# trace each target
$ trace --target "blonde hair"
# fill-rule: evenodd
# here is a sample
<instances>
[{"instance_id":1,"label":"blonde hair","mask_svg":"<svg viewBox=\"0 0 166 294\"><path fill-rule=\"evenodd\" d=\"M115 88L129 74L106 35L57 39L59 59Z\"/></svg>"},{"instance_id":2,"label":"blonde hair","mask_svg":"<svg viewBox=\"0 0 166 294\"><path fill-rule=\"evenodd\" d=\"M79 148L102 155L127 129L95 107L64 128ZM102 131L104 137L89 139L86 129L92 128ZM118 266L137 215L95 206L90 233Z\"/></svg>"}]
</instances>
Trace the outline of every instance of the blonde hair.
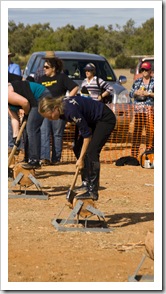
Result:
<instances>
[{"instance_id":1,"label":"blonde hair","mask_svg":"<svg viewBox=\"0 0 166 294\"><path fill-rule=\"evenodd\" d=\"M57 107L58 107L60 114L60 115L64 113L64 104L63 102L64 96L61 96L57 98L55 98L48 96L46 96L40 100L38 106L38 111L41 115L45 113L51 111L52 113L56 106Z\"/></svg>"}]
</instances>

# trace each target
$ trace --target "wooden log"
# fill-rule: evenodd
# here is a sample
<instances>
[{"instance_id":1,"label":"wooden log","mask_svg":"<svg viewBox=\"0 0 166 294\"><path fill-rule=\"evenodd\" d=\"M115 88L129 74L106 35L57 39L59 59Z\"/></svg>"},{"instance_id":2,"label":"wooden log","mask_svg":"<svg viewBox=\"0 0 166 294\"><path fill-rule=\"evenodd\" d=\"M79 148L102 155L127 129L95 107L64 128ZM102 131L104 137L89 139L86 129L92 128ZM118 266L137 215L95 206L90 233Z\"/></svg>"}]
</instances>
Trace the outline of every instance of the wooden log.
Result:
<instances>
[{"instance_id":1,"label":"wooden log","mask_svg":"<svg viewBox=\"0 0 166 294\"><path fill-rule=\"evenodd\" d=\"M74 208L79 200L80 200L84 203L83 204L78 214L78 216L81 216L83 218L91 217L93 214L85 208L89 205L97 209L96 205L94 200L90 199L78 199L74 198L73 201L73 208Z\"/></svg>"},{"instance_id":2,"label":"wooden log","mask_svg":"<svg viewBox=\"0 0 166 294\"><path fill-rule=\"evenodd\" d=\"M24 174L23 175L23 176L19 182L19 183L21 186L25 186L28 187L32 185L33 183L29 177L27 177L31 174L33 176L35 176L35 172L34 169L27 170L23 168L21 163L19 163L15 165L13 169L13 174L14 180L18 175L20 173Z\"/></svg>"},{"instance_id":3,"label":"wooden log","mask_svg":"<svg viewBox=\"0 0 166 294\"><path fill-rule=\"evenodd\" d=\"M153 233L149 231L148 231L147 235L145 239L145 247L148 254L151 259L154 260L154 233Z\"/></svg>"}]
</instances>

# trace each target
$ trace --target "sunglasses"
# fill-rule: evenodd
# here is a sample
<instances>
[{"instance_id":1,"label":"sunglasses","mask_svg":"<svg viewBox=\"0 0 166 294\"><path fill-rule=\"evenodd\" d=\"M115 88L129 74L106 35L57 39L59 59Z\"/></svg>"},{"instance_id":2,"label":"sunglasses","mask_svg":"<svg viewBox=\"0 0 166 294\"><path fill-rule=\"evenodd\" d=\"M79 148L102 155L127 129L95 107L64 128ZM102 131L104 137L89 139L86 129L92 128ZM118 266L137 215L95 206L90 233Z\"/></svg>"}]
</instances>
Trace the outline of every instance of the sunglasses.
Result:
<instances>
[{"instance_id":1,"label":"sunglasses","mask_svg":"<svg viewBox=\"0 0 166 294\"><path fill-rule=\"evenodd\" d=\"M43 68L48 69L52 67L50 67L45 65L44 67L43 65Z\"/></svg>"},{"instance_id":2,"label":"sunglasses","mask_svg":"<svg viewBox=\"0 0 166 294\"><path fill-rule=\"evenodd\" d=\"M141 72L145 71L146 72L150 71L147 69L141 69Z\"/></svg>"}]
</instances>

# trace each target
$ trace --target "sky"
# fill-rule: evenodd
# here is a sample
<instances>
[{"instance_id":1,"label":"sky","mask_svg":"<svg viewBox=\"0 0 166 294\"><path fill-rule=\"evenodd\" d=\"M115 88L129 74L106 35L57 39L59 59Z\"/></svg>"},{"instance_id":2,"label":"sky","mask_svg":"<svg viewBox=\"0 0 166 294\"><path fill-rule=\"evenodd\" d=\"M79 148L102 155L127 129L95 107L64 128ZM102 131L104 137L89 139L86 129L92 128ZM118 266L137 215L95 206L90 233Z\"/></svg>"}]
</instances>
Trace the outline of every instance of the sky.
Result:
<instances>
[{"instance_id":1,"label":"sky","mask_svg":"<svg viewBox=\"0 0 166 294\"><path fill-rule=\"evenodd\" d=\"M68 24L73 25L76 29L80 26L91 27L95 25L103 26L106 28L110 25L112 25L114 30L116 27L116 25L123 27L130 18L135 22L134 25L135 27L139 27L149 19L154 17L154 8L92 8L44 8L40 9L34 8L10 8L8 11L8 19L9 21L13 20L16 24L23 23L25 25L29 24L30 25L39 23L43 24L49 22L51 27L55 30L59 27L62 27Z\"/></svg>"}]
</instances>

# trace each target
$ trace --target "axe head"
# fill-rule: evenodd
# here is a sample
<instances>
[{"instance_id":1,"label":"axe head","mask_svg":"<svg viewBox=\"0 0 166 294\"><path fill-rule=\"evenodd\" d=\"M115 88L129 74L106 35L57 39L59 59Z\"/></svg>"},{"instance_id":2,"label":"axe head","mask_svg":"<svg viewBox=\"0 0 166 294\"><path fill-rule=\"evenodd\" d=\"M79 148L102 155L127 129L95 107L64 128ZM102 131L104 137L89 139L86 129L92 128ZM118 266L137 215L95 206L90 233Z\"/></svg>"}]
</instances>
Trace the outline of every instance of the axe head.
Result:
<instances>
[{"instance_id":1,"label":"axe head","mask_svg":"<svg viewBox=\"0 0 166 294\"><path fill-rule=\"evenodd\" d=\"M76 193L72 190L69 188L67 193L66 196L67 201L71 203L72 205L73 201L73 200L76 195Z\"/></svg>"},{"instance_id":2,"label":"axe head","mask_svg":"<svg viewBox=\"0 0 166 294\"><path fill-rule=\"evenodd\" d=\"M8 178L12 178L13 180L13 169L9 167L8 168Z\"/></svg>"}]
</instances>

